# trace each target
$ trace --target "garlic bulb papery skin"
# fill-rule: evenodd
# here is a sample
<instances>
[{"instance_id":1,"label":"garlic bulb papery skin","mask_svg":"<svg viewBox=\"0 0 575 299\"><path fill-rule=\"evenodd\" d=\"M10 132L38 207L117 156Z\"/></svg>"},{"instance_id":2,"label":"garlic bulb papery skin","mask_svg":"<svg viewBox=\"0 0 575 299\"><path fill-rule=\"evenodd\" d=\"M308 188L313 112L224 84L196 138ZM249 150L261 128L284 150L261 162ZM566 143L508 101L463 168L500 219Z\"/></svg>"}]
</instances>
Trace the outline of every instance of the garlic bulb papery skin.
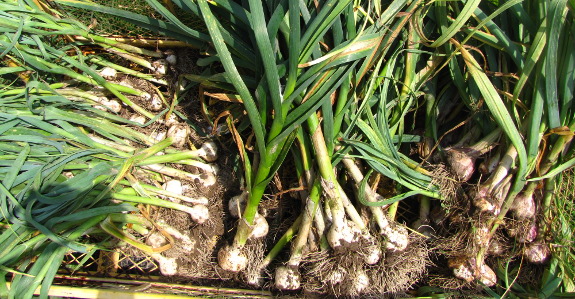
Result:
<instances>
[{"instance_id":1,"label":"garlic bulb papery skin","mask_svg":"<svg viewBox=\"0 0 575 299\"><path fill-rule=\"evenodd\" d=\"M212 141L208 141L203 144L200 149L197 150L197 152L198 156L207 162L213 162L218 159L217 158L217 148L216 144Z\"/></svg>"},{"instance_id":2,"label":"garlic bulb papery skin","mask_svg":"<svg viewBox=\"0 0 575 299\"><path fill-rule=\"evenodd\" d=\"M234 272L239 272L243 270L247 267L248 259L245 255L241 250L242 249L231 247L233 246L226 245L219 250L218 255L218 263L221 268L227 271Z\"/></svg>"},{"instance_id":3,"label":"garlic bulb papery skin","mask_svg":"<svg viewBox=\"0 0 575 299\"><path fill-rule=\"evenodd\" d=\"M196 223L201 224L205 223L210 218L209 214L209 210L206 206L202 205L195 205L190 209L188 213L189 213L191 217Z\"/></svg>"},{"instance_id":4,"label":"garlic bulb papery skin","mask_svg":"<svg viewBox=\"0 0 575 299\"><path fill-rule=\"evenodd\" d=\"M551 254L551 252L548 246L549 245L547 245L543 243L535 242L530 244L525 248L523 253L529 262L537 264L541 264L546 262L549 258Z\"/></svg>"},{"instance_id":5,"label":"garlic bulb papery skin","mask_svg":"<svg viewBox=\"0 0 575 299\"><path fill-rule=\"evenodd\" d=\"M160 59L158 60L153 62L152 64L153 70L156 74L165 75L167 72L167 61L164 59Z\"/></svg>"},{"instance_id":6,"label":"garlic bulb papery skin","mask_svg":"<svg viewBox=\"0 0 575 299\"><path fill-rule=\"evenodd\" d=\"M332 285L336 285L342 282L346 279L347 275L347 271L342 267L339 266L329 274L326 282Z\"/></svg>"},{"instance_id":7,"label":"garlic bulb papery skin","mask_svg":"<svg viewBox=\"0 0 575 299\"><path fill-rule=\"evenodd\" d=\"M265 237L268 234L269 230L269 226L267 220L262 215L258 214L256 214L252 228L252 230L249 237L251 239L257 239Z\"/></svg>"},{"instance_id":8,"label":"garlic bulb papery skin","mask_svg":"<svg viewBox=\"0 0 575 299\"><path fill-rule=\"evenodd\" d=\"M469 148L450 148L446 149L447 157L447 161L453 171L457 177L461 182L465 182L469 180L475 171L475 164L476 158L473 154L475 151Z\"/></svg>"},{"instance_id":9,"label":"garlic bulb papery skin","mask_svg":"<svg viewBox=\"0 0 575 299\"><path fill-rule=\"evenodd\" d=\"M171 65L176 65L177 61L177 59L176 55L169 55L166 57L166 61Z\"/></svg>"},{"instance_id":10,"label":"garlic bulb papery skin","mask_svg":"<svg viewBox=\"0 0 575 299\"><path fill-rule=\"evenodd\" d=\"M168 242L164 236L160 233L158 232L154 232L148 236L146 240L146 244L154 248L158 248L167 244L168 244Z\"/></svg>"},{"instance_id":11,"label":"garlic bulb papery skin","mask_svg":"<svg viewBox=\"0 0 575 299\"><path fill-rule=\"evenodd\" d=\"M155 112L159 111L163 108L163 104L162 101L159 96L155 95L152 95L150 101L150 109Z\"/></svg>"},{"instance_id":12,"label":"garlic bulb papery skin","mask_svg":"<svg viewBox=\"0 0 575 299\"><path fill-rule=\"evenodd\" d=\"M475 228L473 235L473 241L475 245L479 247L483 247L488 246L487 241L488 243L490 239L489 234L489 228L484 223L477 225L479 226Z\"/></svg>"},{"instance_id":13,"label":"garlic bulb papery skin","mask_svg":"<svg viewBox=\"0 0 575 299\"><path fill-rule=\"evenodd\" d=\"M368 265L374 265L378 263L382 256L382 251L378 245L377 244L373 244L367 247L367 252L363 257L364 263Z\"/></svg>"},{"instance_id":14,"label":"garlic bulb papery skin","mask_svg":"<svg viewBox=\"0 0 575 299\"><path fill-rule=\"evenodd\" d=\"M243 213L243 211L246 205L247 197L247 192L243 191L242 194L233 197L229 200L228 205L228 210L231 216L235 218L239 218Z\"/></svg>"},{"instance_id":15,"label":"garlic bulb papery skin","mask_svg":"<svg viewBox=\"0 0 575 299\"><path fill-rule=\"evenodd\" d=\"M99 97L96 101L101 105L95 106L95 107L101 110L106 111L110 111L115 113L119 113L122 109L122 105L116 100L111 100L105 97Z\"/></svg>"},{"instance_id":16,"label":"garlic bulb papery skin","mask_svg":"<svg viewBox=\"0 0 575 299\"><path fill-rule=\"evenodd\" d=\"M501 256L505 252L503 244L499 241L495 239L494 239L490 241L490 242L488 250L488 254L494 256Z\"/></svg>"},{"instance_id":17,"label":"garlic bulb papery skin","mask_svg":"<svg viewBox=\"0 0 575 299\"><path fill-rule=\"evenodd\" d=\"M169 128L167 132L167 136L172 138L173 142L172 145L176 147L183 147L186 143L188 137L190 133L190 129L186 126L182 125L174 125Z\"/></svg>"},{"instance_id":18,"label":"garlic bulb papery skin","mask_svg":"<svg viewBox=\"0 0 575 299\"><path fill-rule=\"evenodd\" d=\"M204 186L205 187L209 187L215 185L215 184L217 180L215 176L213 174L209 173L204 173L197 176L194 179L195 182L200 184Z\"/></svg>"},{"instance_id":19,"label":"garlic bulb papery skin","mask_svg":"<svg viewBox=\"0 0 575 299\"><path fill-rule=\"evenodd\" d=\"M65 172L62 172L62 175L68 179L70 179L74 177L75 175L71 172L67 171L63 171Z\"/></svg>"},{"instance_id":20,"label":"garlic bulb papery skin","mask_svg":"<svg viewBox=\"0 0 575 299\"><path fill-rule=\"evenodd\" d=\"M245 273L245 280L247 284L253 287L260 288L264 286L265 279L264 281L265 274L263 269L258 271L252 272L253 271L248 271L248 273Z\"/></svg>"},{"instance_id":21,"label":"garlic bulb papery skin","mask_svg":"<svg viewBox=\"0 0 575 299\"><path fill-rule=\"evenodd\" d=\"M165 276L172 276L178 274L178 266L177 259L175 258L169 258L165 257L158 253L155 253L151 255L159 264L160 272Z\"/></svg>"},{"instance_id":22,"label":"garlic bulb papery skin","mask_svg":"<svg viewBox=\"0 0 575 299\"><path fill-rule=\"evenodd\" d=\"M383 233L387 238L386 243L386 249L390 251L402 251L406 249L409 243L409 237L407 229L401 226L396 226L395 228L389 227L385 229Z\"/></svg>"},{"instance_id":23,"label":"garlic bulb papery skin","mask_svg":"<svg viewBox=\"0 0 575 299\"><path fill-rule=\"evenodd\" d=\"M152 95L146 92L142 91L141 91L139 95L144 101L148 101L152 100Z\"/></svg>"},{"instance_id":24,"label":"garlic bulb papery skin","mask_svg":"<svg viewBox=\"0 0 575 299\"><path fill-rule=\"evenodd\" d=\"M369 287L370 281L369 277L363 269L358 269L352 279L352 288L354 292L359 293L357 294L362 293Z\"/></svg>"},{"instance_id":25,"label":"garlic bulb papery skin","mask_svg":"<svg viewBox=\"0 0 575 299\"><path fill-rule=\"evenodd\" d=\"M178 118L176 114L173 113L169 115L169 117L165 120L164 121L165 125L169 127L173 125L177 125L178 123Z\"/></svg>"},{"instance_id":26,"label":"garlic bulb papery skin","mask_svg":"<svg viewBox=\"0 0 575 299\"><path fill-rule=\"evenodd\" d=\"M532 194L525 194L525 192L520 192L516 197L511 208L510 209L515 216L519 219L526 219L535 217L536 211L536 205Z\"/></svg>"},{"instance_id":27,"label":"garlic bulb papery skin","mask_svg":"<svg viewBox=\"0 0 575 299\"><path fill-rule=\"evenodd\" d=\"M496 215L499 213L500 209L497 205L493 204L489 194L484 194L483 190L479 190L475 195L472 201L473 205L482 213L484 213L492 215Z\"/></svg>"},{"instance_id":28,"label":"garlic bulb papery skin","mask_svg":"<svg viewBox=\"0 0 575 299\"><path fill-rule=\"evenodd\" d=\"M455 277L463 280L467 282L472 282L475 278L475 259L470 259L464 256L460 256L462 257L457 257L450 260L448 262L449 267L452 268L453 273Z\"/></svg>"},{"instance_id":29,"label":"garlic bulb papery skin","mask_svg":"<svg viewBox=\"0 0 575 299\"><path fill-rule=\"evenodd\" d=\"M164 190L165 190L178 195L183 195L183 186L180 180L169 180L162 186Z\"/></svg>"},{"instance_id":30,"label":"garlic bulb papery skin","mask_svg":"<svg viewBox=\"0 0 575 299\"><path fill-rule=\"evenodd\" d=\"M127 77L126 78L118 83L119 84L125 87L131 88L132 89L136 89L132 83L131 84L130 80L126 79Z\"/></svg>"},{"instance_id":31,"label":"garlic bulb papery skin","mask_svg":"<svg viewBox=\"0 0 575 299\"><path fill-rule=\"evenodd\" d=\"M219 171L219 166L215 164L205 164L201 165L197 164L193 164L191 165L199 168L207 172L213 173L214 175L218 175Z\"/></svg>"},{"instance_id":32,"label":"garlic bulb papery skin","mask_svg":"<svg viewBox=\"0 0 575 299\"><path fill-rule=\"evenodd\" d=\"M159 142L160 141L164 140L166 137L166 132L162 131L163 132L152 132L150 136L152 138Z\"/></svg>"},{"instance_id":33,"label":"garlic bulb papery skin","mask_svg":"<svg viewBox=\"0 0 575 299\"><path fill-rule=\"evenodd\" d=\"M168 50L167 50L163 53L166 55L165 59L167 63L173 66L176 65L177 61L177 57L174 51L170 49Z\"/></svg>"},{"instance_id":34,"label":"garlic bulb papery skin","mask_svg":"<svg viewBox=\"0 0 575 299\"><path fill-rule=\"evenodd\" d=\"M280 290L296 290L300 289L301 285L301 277L300 273L296 269L289 267L283 266L279 266L281 267L276 268L274 282L275 287Z\"/></svg>"},{"instance_id":35,"label":"garlic bulb papery skin","mask_svg":"<svg viewBox=\"0 0 575 299\"><path fill-rule=\"evenodd\" d=\"M536 221L532 221L529 226L529 227L520 229L516 237L517 241L521 243L529 243L533 242L536 239L538 232L537 226L535 222Z\"/></svg>"},{"instance_id":36,"label":"garlic bulb papery skin","mask_svg":"<svg viewBox=\"0 0 575 299\"><path fill-rule=\"evenodd\" d=\"M117 70L113 68L109 67L104 67L104 68L100 70L99 74L104 78L108 80L114 79L117 75Z\"/></svg>"},{"instance_id":37,"label":"garlic bulb papery skin","mask_svg":"<svg viewBox=\"0 0 575 299\"><path fill-rule=\"evenodd\" d=\"M494 286L497 282L497 277L495 273L490 267L485 264L482 264L479 272L479 281L483 284L488 287L490 287Z\"/></svg>"},{"instance_id":38,"label":"garlic bulb papery skin","mask_svg":"<svg viewBox=\"0 0 575 299\"><path fill-rule=\"evenodd\" d=\"M365 264L370 265L374 265L378 263L381 258L383 254L381 248L381 244L375 241L375 240L368 232L362 232L361 238L365 241L366 245L364 246L365 250L361 253Z\"/></svg>"},{"instance_id":39,"label":"garlic bulb papery skin","mask_svg":"<svg viewBox=\"0 0 575 299\"><path fill-rule=\"evenodd\" d=\"M141 125L144 125L146 122L146 118L144 116L140 115L133 115L128 119L131 121L137 123Z\"/></svg>"},{"instance_id":40,"label":"garlic bulb papery skin","mask_svg":"<svg viewBox=\"0 0 575 299\"><path fill-rule=\"evenodd\" d=\"M332 223L328 231L327 238L329 244L331 248L337 251L338 249L346 247L359 241L359 235L357 234L358 230L350 227L354 225L353 222L347 222L344 217L343 221L337 222Z\"/></svg>"}]
</instances>

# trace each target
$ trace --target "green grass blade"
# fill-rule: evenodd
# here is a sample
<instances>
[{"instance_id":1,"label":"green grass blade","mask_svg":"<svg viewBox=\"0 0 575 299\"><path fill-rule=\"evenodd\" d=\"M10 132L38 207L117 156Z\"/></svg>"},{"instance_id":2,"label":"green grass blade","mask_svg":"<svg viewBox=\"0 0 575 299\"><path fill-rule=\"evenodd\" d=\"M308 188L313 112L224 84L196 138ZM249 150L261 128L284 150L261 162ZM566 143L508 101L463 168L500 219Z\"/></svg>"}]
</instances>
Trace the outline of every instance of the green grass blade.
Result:
<instances>
[{"instance_id":1,"label":"green grass blade","mask_svg":"<svg viewBox=\"0 0 575 299\"><path fill-rule=\"evenodd\" d=\"M275 117L268 138L273 139L283 125L284 113L282 110L282 98L279 75L276 65L276 58L270 40L275 38L268 35L262 2L258 0L249 0L250 11L252 15L251 22L251 27L254 33L259 53L259 57L262 61L267 85L268 95L270 96L274 111Z\"/></svg>"},{"instance_id":2,"label":"green grass blade","mask_svg":"<svg viewBox=\"0 0 575 299\"><path fill-rule=\"evenodd\" d=\"M510 7L518 4L524 0L517 0L515 1L507 1L494 12L488 16L479 8L475 9L475 14L478 18L482 20L480 24L476 27L480 28L483 23L485 26L494 37L496 37L498 45L501 45L520 69L522 69L524 64L523 54L519 46L516 45L508 36L492 19Z\"/></svg>"},{"instance_id":3,"label":"green grass blade","mask_svg":"<svg viewBox=\"0 0 575 299\"><path fill-rule=\"evenodd\" d=\"M204 47L206 43L210 41L209 35L198 32L191 36L187 34L175 25L159 20L153 18L122 10L87 2L72 0L58 0L57 3L83 9L104 13L116 16L143 28L176 38L179 40L184 41L198 48Z\"/></svg>"},{"instance_id":4,"label":"green grass blade","mask_svg":"<svg viewBox=\"0 0 575 299\"><path fill-rule=\"evenodd\" d=\"M563 27L564 33L561 35L562 39L562 43L560 46L559 60L558 81L558 95L561 100L560 117L562 121L562 125L567 125L571 120L572 116L569 115L571 110L575 91L575 77L573 73L575 69L575 51L574 40L575 38L571 32L575 32L575 25L572 21L571 24Z\"/></svg>"},{"instance_id":5,"label":"green grass blade","mask_svg":"<svg viewBox=\"0 0 575 299\"><path fill-rule=\"evenodd\" d=\"M526 56L525 59L526 62L522 71L519 79L513 90L513 100L516 101L520 96L521 92L528 80L531 73L536 66L539 60L542 58L545 47L547 40L547 35L546 31L547 25L547 21L543 20L531 44L529 51Z\"/></svg>"},{"instance_id":6,"label":"green grass blade","mask_svg":"<svg viewBox=\"0 0 575 299\"><path fill-rule=\"evenodd\" d=\"M288 98L294 90L296 84L298 69L300 46L301 31L300 26L300 13L299 6L297 1L289 1L289 18L290 34L289 38L288 61L288 74L286 84L284 91L284 97Z\"/></svg>"},{"instance_id":7,"label":"green grass blade","mask_svg":"<svg viewBox=\"0 0 575 299\"><path fill-rule=\"evenodd\" d=\"M275 10L273 7L269 7L273 12L269 18L267 22L267 29L268 33L267 33L270 38L270 43L274 44L279 31L282 31L283 34L289 37L289 31L285 31L285 29L289 29L288 25L284 18L286 14L288 9L288 5L287 0L281 0L276 5Z\"/></svg>"},{"instance_id":8,"label":"green grass blade","mask_svg":"<svg viewBox=\"0 0 575 299\"><path fill-rule=\"evenodd\" d=\"M465 24L473 14L475 10L481 2L481 0L468 0L454 22L443 32L441 36L434 41L434 42L429 46L433 48L438 47L446 43L451 38L460 31L460 30ZM442 19L445 16L441 16Z\"/></svg>"},{"instance_id":9,"label":"green grass blade","mask_svg":"<svg viewBox=\"0 0 575 299\"><path fill-rule=\"evenodd\" d=\"M206 0L199 0L198 3L203 15L204 20L209 31L213 42L221 58L221 61L227 74L228 78L233 84L240 95L246 109L256 137L256 141L259 149L263 154L265 147L265 139L266 131L264 127L255 102L247 87L234 64L229 50L224 41L215 17L209 7Z\"/></svg>"},{"instance_id":10,"label":"green grass blade","mask_svg":"<svg viewBox=\"0 0 575 299\"><path fill-rule=\"evenodd\" d=\"M302 46L299 58L299 63L301 64L306 62L311 56L314 50L317 49L317 45L319 41L325 34L335 20L351 2L350 0L327 0L322 6L316 17L307 25L301 41Z\"/></svg>"},{"instance_id":11,"label":"green grass blade","mask_svg":"<svg viewBox=\"0 0 575 299\"><path fill-rule=\"evenodd\" d=\"M560 36L564 22L563 19L563 15L567 8L566 6L567 0L555 0L550 3L548 10L548 19L547 36L548 40L547 44L545 62L545 72L544 74L546 82L545 86L546 88L546 108L548 123L550 128L556 128L561 126L557 85L558 56L558 51Z\"/></svg>"},{"instance_id":12,"label":"green grass blade","mask_svg":"<svg viewBox=\"0 0 575 299\"><path fill-rule=\"evenodd\" d=\"M464 48L460 48L463 57L474 80L477 84L484 98L485 102L494 118L498 124L506 134L518 152L518 158L521 170L525 171L526 167L527 158L526 150L521 138L519 131L515 125L506 107L495 88L472 55ZM518 174L519 180L525 180L525 174L520 171Z\"/></svg>"}]
</instances>

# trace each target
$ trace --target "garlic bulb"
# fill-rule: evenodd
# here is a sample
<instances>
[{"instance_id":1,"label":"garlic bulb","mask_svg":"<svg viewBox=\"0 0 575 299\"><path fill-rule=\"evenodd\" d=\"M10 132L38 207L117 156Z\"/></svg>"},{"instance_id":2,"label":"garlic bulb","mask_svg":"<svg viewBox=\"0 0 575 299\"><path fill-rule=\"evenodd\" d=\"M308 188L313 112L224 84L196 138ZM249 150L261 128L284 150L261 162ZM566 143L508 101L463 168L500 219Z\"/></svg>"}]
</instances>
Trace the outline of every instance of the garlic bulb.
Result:
<instances>
[{"instance_id":1,"label":"garlic bulb","mask_svg":"<svg viewBox=\"0 0 575 299\"><path fill-rule=\"evenodd\" d=\"M254 223L249 238L254 239L262 238L266 236L269 230L269 226L266 219L262 215L258 214L256 214L254 221Z\"/></svg>"},{"instance_id":2,"label":"garlic bulb","mask_svg":"<svg viewBox=\"0 0 575 299\"><path fill-rule=\"evenodd\" d=\"M243 270L247 267L248 259L243 252L239 249L228 245L221 248L218 253L218 263L222 269L232 272L238 272Z\"/></svg>"},{"instance_id":3,"label":"garlic bulb","mask_svg":"<svg viewBox=\"0 0 575 299\"><path fill-rule=\"evenodd\" d=\"M137 123L141 125L144 125L146 122L146 118L144 116L140 115L133 115L131 116L130 116L129 120L133 122Z\"/></svg>"},{"instance_id":4,"label":"garlic bulb","mask_svg":"<svg viewBox=\"0 0 575 299\"><path fill-rule=\"evenodd\" d=\"M479 275L479 281L485 285L485 286L490 287L494 286L497 282L497 277L495 273L490 267L485 264L482 264L480 268Z\"/></svg>"},{"instance_id":5,"label":"garlic bulb","mask_svg":"<svg viewBox=\"0 0 575 299\"><path fill-rule=\"evenodd\" d=\"M183 147L186 143L189 133L190 135L190 130L187 126L183 125L173 125L168 129L167 136L172 138L173 142L172 146L179 147Z\"/></svg>"},{"instance_id":6,"label":"garlic bulb","mask_svg":"<svg viewBox=\"0 0 575 299\"><path fill-rule=\"evenodd\" d=\"M114 79L117 75L117 70L113 68L109 67L104 67L104 68L100 70L99 74L104 78L108 80Z\"/></svg>"},{"instance_id":7,"label":"garlic bulb","mask_svg":"<svg viewBox=\"0 0 575 299\"><path fill-rule=\"evenodd\" d=\"M169 180L162 186L164 190L171 192L178 195L182 195L183 193L183 186L180 180Z\"/></svg>"},{"instance_id":8,"label":"garlic bulb","mask_svg":"<svg viewBox=\"0 0 575 299\"><path fill-rule=\"evenodd\" d=\"M163 104L159 96L155 95L152 95L150 101L150 108L151 110L156 112L161 110L163 108Z\"/></svg>"},{"instance_id":9,"label":"garlic bulb","mask_svg":"<svg viewBox=\"0 0 575 299\"><path fill-rule=\"evenodd\" d=\"M516 197L511 208L510 209L517 218L522 219L533 218L536 213L536 208L535 203L532 192L520 192Z\"/></svg>"},{"instance_id":10,"label":"garlic bulb","mask_svg":"<svg viewBox=\"0 0 575 299\"><path fill-rule=\"evenodd\" d=\"M533 263L540 264L546 262L549 258L551 254L551 252L549 248L546 244L537 242L528 245L524 250L524 255L528 260L529 261Z\"/></svg>"},{"instance_id":11,"label":"garlic bulb","mask_svg":"<svg viewBox=\"0 0 575 299\"><path fill-rule=\"evenodd\" d=\"M216 160L217 158L217 148L216 144L212 141L208 141L203 144L201 148L197 151L199 157L203 159L208 162L212 162Z\"/></svg>"},{"instance_id":12,"label":"garlic bulb","mask_svg":"<svg viewBox=\"0 0 575 299\"><path fill-rule=\"evenodd\" d=\"M172 50L167 50L163 53L166 55L165 61L171 65L176 65L177 61L177 56L176 56L174 51Z\"/></svg>"},{"instance_id":13,"label":"garlic bulb","mask_svg":"<svg viewBox=\"0 0 575 299\"><path fill-rule=\"evenodd\" d=\"M349 227L354 223L347 223L347 221L343 221L343 223L338 223L334 222L330 227L327 234L327 239L329 244L331 248L337 251L338 249L347 247L351 244L357 243L359 239L358 236L357 231Z\"/></svg>"},{"instance_id":14,"label":"garlic bulb","mask_svg":"<svg viewBox=\"0 0 575 299\"><path fill-rule=\"evenodd\" d=\"M201 224L205 223L210 218L209 215L209 211L207 207L203 205L196 205L191 208L191 209L189 213L191 217L196 223Z\"/></svg>"},{"instance_id":15,"label":"garlic bulb","mask_svg":"<svg viewBox=\"0 0 575 299\"><path fill-rule=\"evenodd\" d=\"M276 268L275 275L275 280L274 280L276 288L282 290L298 290L301 285L301 278L299 272L295 269L289 268L285 266L281 266Z\"/></svg>"},{"instance_id":16,"label":"garlic bulb","mask_svg":"<svg viewBox=\"0 0 575 299\"><path fill-rule=\"evenodd\" d=\"M243 191L242 194L233 197L229 200L228 205L228 210L231 216L235 218L239 218L242 213L243 215L243 211L246 205L247 196L247 192Z\"/></svg>"},{"instance_id":17,"label":"garlic bulb","mask_svg":"<svg viewBox=\"0 0 575 299\"><path fill-rule=\"evenodd\" d=\"M461 182L465 182L469 180L475 171L475 162L477 157L474 150L469 148L451 148L446 150L447 156L447 161L453 171L457 177Z\"/></svg>"},{"instance_id":18,"label":"garlic bulb","mask_svg":"<svg viewBox=\"0 0 575 299\"><path fill-rule=\"evenodd\" d=\"M473 281L475 277L476 268L475 263L475 259L471 259L465 256L461 256L452 259L448 261L448 265L452 270L455 277L463 280L467 282Z\"/></svg>"},{"instance_id":19,"label":"garlic bulb","mask_svg":"<svg viewBox=\"0 0 575 299\"><path fill-rule=\"evenodd\" d=\"M376 244L372 244L367 247L367 252L363 257L364 263L368 265L374 265L378 263L382 256L382 251L378 245Z\"/></svg>"},{"instance_id":20,"label":"garlic bulb","mask_svg":"<svg viewBox=\"0 0 575 299\"><path fill-rule=\"evenodd\" d=\"M171 258L165 257L158 253L155 253L151 255L159 264L160 272L165 276L170 276L178 274L178 266L177 259L175 258Z\"/></svg>"},{"instance_id":21,"label":"garlic bulb","mask_svg":"<svg viewBox=\"0 0 575 299\"><path fill-rule=\"evenodd\" d=\"M160 59L156 61L155 60L152 64L152 67L154 71L156 74L165 75L167 72L167 61L164 59Z\"/></svg>"},{"instance_id":22,"label":"garlic bulb","mask_svg":"<svg viewBox=\"0 0 575 299\"><path fill-rule=\"evenodd\" d=\"M352 286L351 287L353 291L354 292L358 294L363 292L369 287L370 281L369 277L363 269L358 269L354 274L351 281L352 282Z\"/></svg>"}]
</instances>

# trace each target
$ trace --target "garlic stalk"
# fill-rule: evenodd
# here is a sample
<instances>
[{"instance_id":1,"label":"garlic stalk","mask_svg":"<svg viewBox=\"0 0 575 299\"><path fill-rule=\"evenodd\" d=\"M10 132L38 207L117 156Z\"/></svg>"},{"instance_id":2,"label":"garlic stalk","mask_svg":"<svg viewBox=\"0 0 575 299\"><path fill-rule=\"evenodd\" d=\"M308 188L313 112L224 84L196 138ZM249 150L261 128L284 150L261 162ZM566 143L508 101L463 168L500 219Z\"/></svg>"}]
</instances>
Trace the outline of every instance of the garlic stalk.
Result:
<instances>
[{"instance_id":1,"label":"garlic stalk","mask_svg":"<svg viewBox=\"0 0 575 299\"><path fill-rule=\"evenodd\" d=\"M387 240L386 245L386 249L393 251L403 251L408 245L408 238L407 231L403 228L399 226L395 227L392 225L380 206L368 206L374 218L380 229L380 233L385 236ZM358 189L364 178L364 177L359 168L350 158L346 157L342 161L348 172L354 181L355 183L355 188ZM367 187L365 190L365 195L368 202L376 202L384 200L382 196L378 194L371 188Z\"/></svg>"},{"instance_id":2,"label":"garlic stalk","mask_svg":"<svg viewBox=\"0 0 575 299\"><path fill-rule=\"evenodd\" d=\"M195 222L199 224L205 223L209 218L209 211L207 207L203 205L195 205L191 207L169 201L163 200L157 198L143 197L135 195L136 191L130 188L124 188L121 192L111 193L111 197L118 200L137 203L148 204L162 207L177 210L188 213Z\"/></svg>"},{"instance_id":3,"label":"garlic stalk","mask_svg":"<svg viewBox=\"0 0 575 299\"><path fill-rule=\"evenodd\" d=\"M513 146L510 146L508 150L501 160L498 166L495 170L490 176L484 183L480 184L473 196L473 202L476 206L480 207L482 206L481 202L486 201L490 203L494 207L486 209L493 212L497 215L499 207L495 207L493 204L494 202L499 203L505 198L500 198L494 199L492 195L495 188L502 184L505 179L510 171L517 156L517 152ZM495 213L495 209L497 209L497 213Z\"/></svg>"},{"instance_id":4,"label":"garlic stalk","mask_svg":"<svg viewBox=\"0 0 575 299\"><path fill-rule=\"evenodd\" d=\"M168 176L175 177L182 179L188 179L200 184L205 187L213 186L216 182L216 177L212 173L194 174L159 164L149 164L151 165L146 165L140 166L144 169L152 170L152 171L163 174Z\"/></svg>"}]
</instances>

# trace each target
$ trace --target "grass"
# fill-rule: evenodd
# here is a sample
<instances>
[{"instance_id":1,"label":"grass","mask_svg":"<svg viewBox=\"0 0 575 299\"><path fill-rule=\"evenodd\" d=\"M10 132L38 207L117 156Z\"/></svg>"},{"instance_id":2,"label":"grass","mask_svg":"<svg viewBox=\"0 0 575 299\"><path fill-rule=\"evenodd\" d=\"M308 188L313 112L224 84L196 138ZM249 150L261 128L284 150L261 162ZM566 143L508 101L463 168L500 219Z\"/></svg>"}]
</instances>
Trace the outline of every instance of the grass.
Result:
<instances>
[{"instance_id":1,"label":"grass","mask_svg":"<svg viewBox=\"0 0 575 299\"><path fill-rule=\"evenodd\" d=\"M557 185L557 195L554 201L550 230L555 244L555 256L558 262L559 272L563 277L563 290L567 292L575 293L575 269L573 265L575 265L575 241L573 238L573 230L575 227L575 194L573 193L575 181L575 174L572 169L565 172L558 178Z\"/></svg>"}]
</instances>

